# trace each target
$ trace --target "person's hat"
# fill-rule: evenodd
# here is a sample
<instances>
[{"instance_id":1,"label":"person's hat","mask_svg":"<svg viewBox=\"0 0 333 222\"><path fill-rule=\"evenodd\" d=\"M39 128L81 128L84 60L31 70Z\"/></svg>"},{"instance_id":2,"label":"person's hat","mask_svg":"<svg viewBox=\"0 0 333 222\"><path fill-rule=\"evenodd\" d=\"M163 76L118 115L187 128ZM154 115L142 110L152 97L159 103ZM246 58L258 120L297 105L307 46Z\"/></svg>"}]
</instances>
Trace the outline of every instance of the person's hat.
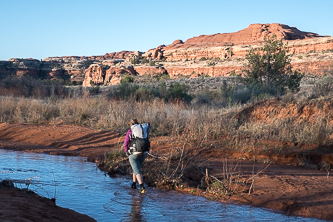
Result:
<instances>
[{"instance_id":1,"label":"person's hat","mask_svg":"<svg viewBox=\"0 0 333 222\"><path fill-rule=\"evenodd\" d=\"M129 121L129 125L139 124L140 123L136 120L138 119L132 119Z\"/></svg>"}]
</instances>

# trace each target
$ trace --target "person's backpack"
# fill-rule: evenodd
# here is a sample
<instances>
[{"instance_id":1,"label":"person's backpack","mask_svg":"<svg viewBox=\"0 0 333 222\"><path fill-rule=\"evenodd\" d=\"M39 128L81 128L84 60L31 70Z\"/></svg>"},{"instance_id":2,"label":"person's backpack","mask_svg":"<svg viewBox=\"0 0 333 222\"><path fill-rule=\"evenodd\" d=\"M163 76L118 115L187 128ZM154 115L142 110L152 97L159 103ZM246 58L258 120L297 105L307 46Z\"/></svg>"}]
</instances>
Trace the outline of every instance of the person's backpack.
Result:
<instances>
[{"instance_id":1,"label":"person's backpack","mask_svg":"<svg viewBox=\"0 0 333 222\"><path fill-rule=\"evenodd\" d=\"M150 148L149 134L150 132L150 124L148 123L145 123L141 124L135 124L131 126L131 131L132 131L131 135L130 150L133 152L148 152Z\"/></svg>"}]
</instances>

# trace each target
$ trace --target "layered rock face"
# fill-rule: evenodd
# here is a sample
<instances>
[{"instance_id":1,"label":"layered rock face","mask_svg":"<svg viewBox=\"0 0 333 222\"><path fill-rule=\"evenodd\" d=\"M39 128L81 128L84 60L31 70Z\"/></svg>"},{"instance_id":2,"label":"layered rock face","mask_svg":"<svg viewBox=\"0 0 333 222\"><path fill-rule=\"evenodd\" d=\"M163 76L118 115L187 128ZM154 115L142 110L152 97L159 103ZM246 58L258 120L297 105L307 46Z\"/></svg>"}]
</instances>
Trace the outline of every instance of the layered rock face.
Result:
<instances>
[{"instance_id":1,"label":"layered rock face","mask_svg":"<svg viewBox=\"0 0 333 222\"><path fill-rule=\"evenodd\" d=\"M35 77L38 77L39 72L41 64L42 63L38 60L32 59L11 59L8 61L0 61L0 78L5 78L5 77L10 75L21 76L27 75Z\"/></svg>"},{"instance_id":2,"label":"layered rock face","mask_svg":"<svg viewBox=\"0 0 333 222\"><path fill-rule=\"evenodd\" d=\"M189 39L184 44L190 44L207 43L212 44L216 43L220 44L221 43L230 44L234 43L235 45L242 44L252 44L256 42L260 42L264 40L265 37L275 35L279 39L288 40L309 39L307 38L323 37L319 35L314 33L308 32L303 32L299 30L295 27L290 27L286 25L275 23L270 24L252 24L247 28L237 32L233 33L229 33L210 35L203 35Z\"/></svg>"},{"instance_id":3,"label":"layered rock face","mask_svg":"<svg viewBox=\"0 0 333 222\"><path fill-rule=\"evenodd\" d=\"M259 48L266 37L275 35L279 39L288 44L293 66L303 72L315 75L322 75L333 60L333 38L309 32L303 32L294 27L290 27L286 25L273 23L274 24L253 24L243 30L233 33L229 33L210 35L202 35L198 37L191 38L184 42L180 40L176 40L172 44L147 51L153 52L158 49L163 53L163 57L167 62L163 63L165 68L172 77L178 73L185 75L192 75L196 73L212 76L227 76L231 74L241 74L244 66L244 59L250 47L255 48Z\"/></svg>"},{"instance_id":4,"label":"layered rock face","mask_svg":"<svg viewBox=\"0 0 333 222\"><path fill-rule=\"evenodd\" d=\"M276 35L278 39L282 39L284 43L288 44L291 61L294 68L306 73L314 75L322 75L333 68L333 37L323 36L309 32L303 32L294 27L290 27L282 24L272 23L274 24L252 24L247 28L234 33L229 33L209 35L203 35L189 39L184 42L178 39L169 45L161 45L145 52L131 51L125 51L110 53L99 56L76 56L54 57L46 58L42 61L31 59L11 59L8 61L0 61L0 78L10 75L15 75L19 76L26 75L49 79L66 79L64 80L80 83L84 86L90 86L95 84L106 85L111 85L118 84L124 75L146 75L169 74L172 79L182 75L196 77L202 75L214 77L223 76L232 76L242 73L245 63L245 56L250 48L259 48L267 36Z\"/></svg>"},{"instance_id":5,"label":"layered rock face","mask_svg":"<svg viewBox=\"0 0 333 222\"><path fill-rule=\"evenodd\" d=\"M127 68L119 67L109 67L98 64L93 64L89 66L89 68L85 70L85 78L82 85L84 86L88 86L89 87L95 85L114 85L119 84L122 78L121 75L135 75L136 73L132 66L128 66Z\"/></svg>"}]
</instances>

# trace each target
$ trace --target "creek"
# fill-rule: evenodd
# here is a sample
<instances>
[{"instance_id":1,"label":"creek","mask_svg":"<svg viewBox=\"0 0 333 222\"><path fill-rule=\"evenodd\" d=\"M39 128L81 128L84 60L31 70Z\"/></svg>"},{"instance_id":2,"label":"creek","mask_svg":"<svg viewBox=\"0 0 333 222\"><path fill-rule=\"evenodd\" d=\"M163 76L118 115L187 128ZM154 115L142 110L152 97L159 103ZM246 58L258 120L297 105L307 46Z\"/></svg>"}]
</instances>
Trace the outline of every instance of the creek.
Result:
<instances>
[{"instance_id":1,"label":"creek","mask_svg":"<svg viewBox=\"0 0 333 222\"><path fill-rule=\"evenodd\" d=\"M110 177L96 167L95 163L87 162L86 158L80 157L58 156L44 154L34 153L17 152L0 149L0 180L10 179L15 182L16 187L23 188L28 188L34 191L40 195L49 198L56 198L56 204L59 206L72 209L80 213L88 215L100 222L107 221L246 221L321 221L316 219L288 216L264 209L247 206L242 206L211 201L204 198L188 194L184 194L173 191L166 191L148 187L146 194L141 194L136 190L130 189L131 179L128 177Z\"/></svg>"}]
</instances>

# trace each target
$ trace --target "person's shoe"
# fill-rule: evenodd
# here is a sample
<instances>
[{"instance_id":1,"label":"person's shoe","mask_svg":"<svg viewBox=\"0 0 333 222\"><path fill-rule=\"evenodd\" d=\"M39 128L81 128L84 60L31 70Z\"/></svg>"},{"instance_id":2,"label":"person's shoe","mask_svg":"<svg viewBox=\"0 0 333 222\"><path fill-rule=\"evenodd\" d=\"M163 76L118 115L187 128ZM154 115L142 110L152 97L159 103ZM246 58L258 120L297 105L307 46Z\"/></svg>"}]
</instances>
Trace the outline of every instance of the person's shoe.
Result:
<instances>
[{"instance_id":1,"label":"person's shoe","mask_svg":"<svg viewBox=\"0 0 333 222\"><path fill-rule=\"evenodd\" d=\"M146 193L146 189L143 187L140 188L140 193Z\"/></svg>"},{"instance_id":2,"label":"person's shoe","mask_svg":"<svg viewBox=\"0 0 333 222\"><path fill-rule=\"evenodd\" d=\"M131 186L132 189L137 189L136 182L133 182Z\"/></svg>"}]
</instances>

